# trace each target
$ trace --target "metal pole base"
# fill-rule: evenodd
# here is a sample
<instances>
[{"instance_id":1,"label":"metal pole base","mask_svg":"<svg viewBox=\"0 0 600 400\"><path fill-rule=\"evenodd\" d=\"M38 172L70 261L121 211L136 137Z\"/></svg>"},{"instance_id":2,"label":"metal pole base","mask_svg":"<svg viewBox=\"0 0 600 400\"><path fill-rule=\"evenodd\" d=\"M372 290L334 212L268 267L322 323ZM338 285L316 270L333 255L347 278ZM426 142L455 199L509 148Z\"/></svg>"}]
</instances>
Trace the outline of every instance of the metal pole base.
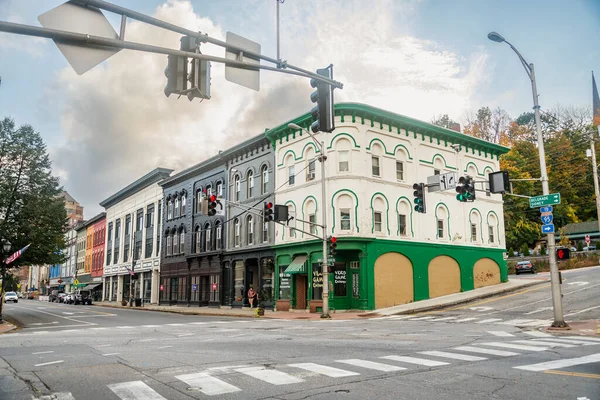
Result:
<instances>
[{"instance_id":1,"label":"metal pole base","mask_svg":"<svg viewBox=\"0 0 600 400\"><path fill-rule=\"evenodd\" d=\"M328 314L321 314L320 318L323 319L331 319L331 316Z\"/></svg>"},{"instance_id":2,"label":"metal pole base","mask_svg":"<svg viewBox=\"0 0 600 400\"><path fill-rule=\"evenodd\" d=\"M571 327L565 322L560 322L554 321L551 326L547 328L549 330L556 331L571 330Z\"/></svg>"}]
</instances>

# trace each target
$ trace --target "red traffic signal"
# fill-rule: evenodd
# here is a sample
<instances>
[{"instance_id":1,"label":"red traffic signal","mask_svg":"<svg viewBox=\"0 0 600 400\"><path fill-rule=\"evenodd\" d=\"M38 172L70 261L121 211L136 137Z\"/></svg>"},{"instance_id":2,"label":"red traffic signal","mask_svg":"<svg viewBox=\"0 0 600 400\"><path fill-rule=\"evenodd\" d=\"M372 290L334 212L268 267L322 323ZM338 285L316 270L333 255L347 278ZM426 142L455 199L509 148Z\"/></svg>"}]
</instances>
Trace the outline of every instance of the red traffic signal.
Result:
<instances>
[{"instance_id":1,"label":"red traffic signal","mask_svg":"<svg viewBox=\"0 0 600 400\"><path fill-rule=\"evenodd\" d=\"M215 195L211 195L210 197L210 201L212 202L216 202L216 197Z\"/></svg>"},{"instance_id":2,"label":"red traffic signal","mask_svg":"<svg viewBox=\"0 0 600 400\"><path fill-rule=\"evenodd\" d=\"M337 242L337 238L335 237L331 237L331 241L332 243L336 243Z\"/></svg>"},{"instance_id":3,"label":"red traffic signal","mask_svg":"<svg viewBox=\"0 0 600 400\"><path fill-rule=\"evenodd\" d=\"M266 206L267 209L269 209L273 208L273 203L269 202L267 202L265 206Z\"/></svg>"},{"instance_id":4,"label":"red traffic signal","mask_svg":"<svg viewBox=\"0 0 600 400\"><path fill-rule=\"evenodd\" d=\"M336 255L337 251L336 252L337 245L337 241L336 237L329 237L329 255L333 257L334 256Z\"/></svg>"},{"instance_id":5,"label":"red traffic signal","mask_svg":"<svg viewBox=\"0 0 600 400\"><path fill-rule=\"evenodd\" d=\"M263 215L265 221L271 221L274 219L273 203L269 202L265 202L264 204Z\"/></svg>"},{"instance_id":6,"label":"red traffic signal","mask_svg":"<svg viewBox=\"0 0 600 400\"><path fill-rule=\"evenodd\" d=\"M556 252L556 256L558 260L563 260L570 259L570 249L568 248L558 248Z\"/></svg>"},{"instance_id":7,"label":"red traffic signal","mask_svg":"<svg viewBox=\"0 0 600 400\"><path fill-rule=\"evenodd\" d=\"M216 202L217 198L215 195L211 195L209 198L208 209L208 216L214 216L216 213L216 208L217 204Z\"/></svg>"}]
</instances>

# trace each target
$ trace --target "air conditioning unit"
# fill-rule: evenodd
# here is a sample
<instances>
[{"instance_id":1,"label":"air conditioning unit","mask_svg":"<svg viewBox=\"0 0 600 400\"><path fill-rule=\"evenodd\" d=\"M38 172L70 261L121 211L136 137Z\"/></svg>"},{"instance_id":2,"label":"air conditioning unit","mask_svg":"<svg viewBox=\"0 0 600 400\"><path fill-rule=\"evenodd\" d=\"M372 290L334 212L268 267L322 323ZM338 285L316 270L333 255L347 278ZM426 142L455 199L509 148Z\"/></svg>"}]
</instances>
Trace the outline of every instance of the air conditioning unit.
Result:
<instances>
[{"instance_id":1,"label":"air conditioning unit","mask_svg":"<svg viewBox=\"0 0 600 400\"><path fill-rule=\"evenodd\" d=\"M315 172L311 172L307 174L307 179L308 181L316 179L315 178Z\"/></svg>"}]
</instances>

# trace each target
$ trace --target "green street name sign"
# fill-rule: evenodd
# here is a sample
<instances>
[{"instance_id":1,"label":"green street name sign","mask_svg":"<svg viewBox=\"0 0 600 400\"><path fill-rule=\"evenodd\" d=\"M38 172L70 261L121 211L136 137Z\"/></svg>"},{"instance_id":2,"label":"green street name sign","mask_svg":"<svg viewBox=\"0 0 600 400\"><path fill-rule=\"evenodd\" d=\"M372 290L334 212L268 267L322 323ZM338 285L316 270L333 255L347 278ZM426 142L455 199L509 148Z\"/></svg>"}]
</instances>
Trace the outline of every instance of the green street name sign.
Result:
<instances>
[{"instance_id":1,"label":"green street name sign","mask_svg":"<svg viewBox=\"0 0 600 400\"><path fill-rule=\"evenodd\" d=\"M560 193L555 193L553 194L546 195L531 197L529 200L530 208L535 208L543 206L553 205L560 204L561 200Z\"/></svg>"}]
</instances>

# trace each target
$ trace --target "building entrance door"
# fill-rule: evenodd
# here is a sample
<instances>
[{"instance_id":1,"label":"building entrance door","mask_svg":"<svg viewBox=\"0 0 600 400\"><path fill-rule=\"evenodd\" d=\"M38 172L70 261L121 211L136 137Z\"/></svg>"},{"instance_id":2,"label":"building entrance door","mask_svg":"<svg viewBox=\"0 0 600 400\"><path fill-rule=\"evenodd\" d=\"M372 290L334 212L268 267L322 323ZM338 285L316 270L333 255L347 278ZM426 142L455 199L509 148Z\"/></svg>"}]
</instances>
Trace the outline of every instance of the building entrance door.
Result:
<instances>
[{"instance_id":1,"label":"building entrance door","mask_svg":"<svg viewBox=\"0 0 600 400\"><path fill-rule=\"evenodd\" d=\"M307 296L307 275L301 274L295 274L296 284L296 298L295 305L296 303L295 309L307 309L307 300L306 302Z\"/></svg>"},{"instance_id":2,"label":"building entrance door","mask_svg":"<svg viewBox=\"0 0 600 400\"><path fill-rule=\"evenodd\" d=\"M341 262L339 263L335 263L333 269L333 276L329 279L332 279L333 285L333 303L335 309L349 309L349 286L347 280L348 276L346 264L347 263Z\"/></svg>"}]
</instances>

